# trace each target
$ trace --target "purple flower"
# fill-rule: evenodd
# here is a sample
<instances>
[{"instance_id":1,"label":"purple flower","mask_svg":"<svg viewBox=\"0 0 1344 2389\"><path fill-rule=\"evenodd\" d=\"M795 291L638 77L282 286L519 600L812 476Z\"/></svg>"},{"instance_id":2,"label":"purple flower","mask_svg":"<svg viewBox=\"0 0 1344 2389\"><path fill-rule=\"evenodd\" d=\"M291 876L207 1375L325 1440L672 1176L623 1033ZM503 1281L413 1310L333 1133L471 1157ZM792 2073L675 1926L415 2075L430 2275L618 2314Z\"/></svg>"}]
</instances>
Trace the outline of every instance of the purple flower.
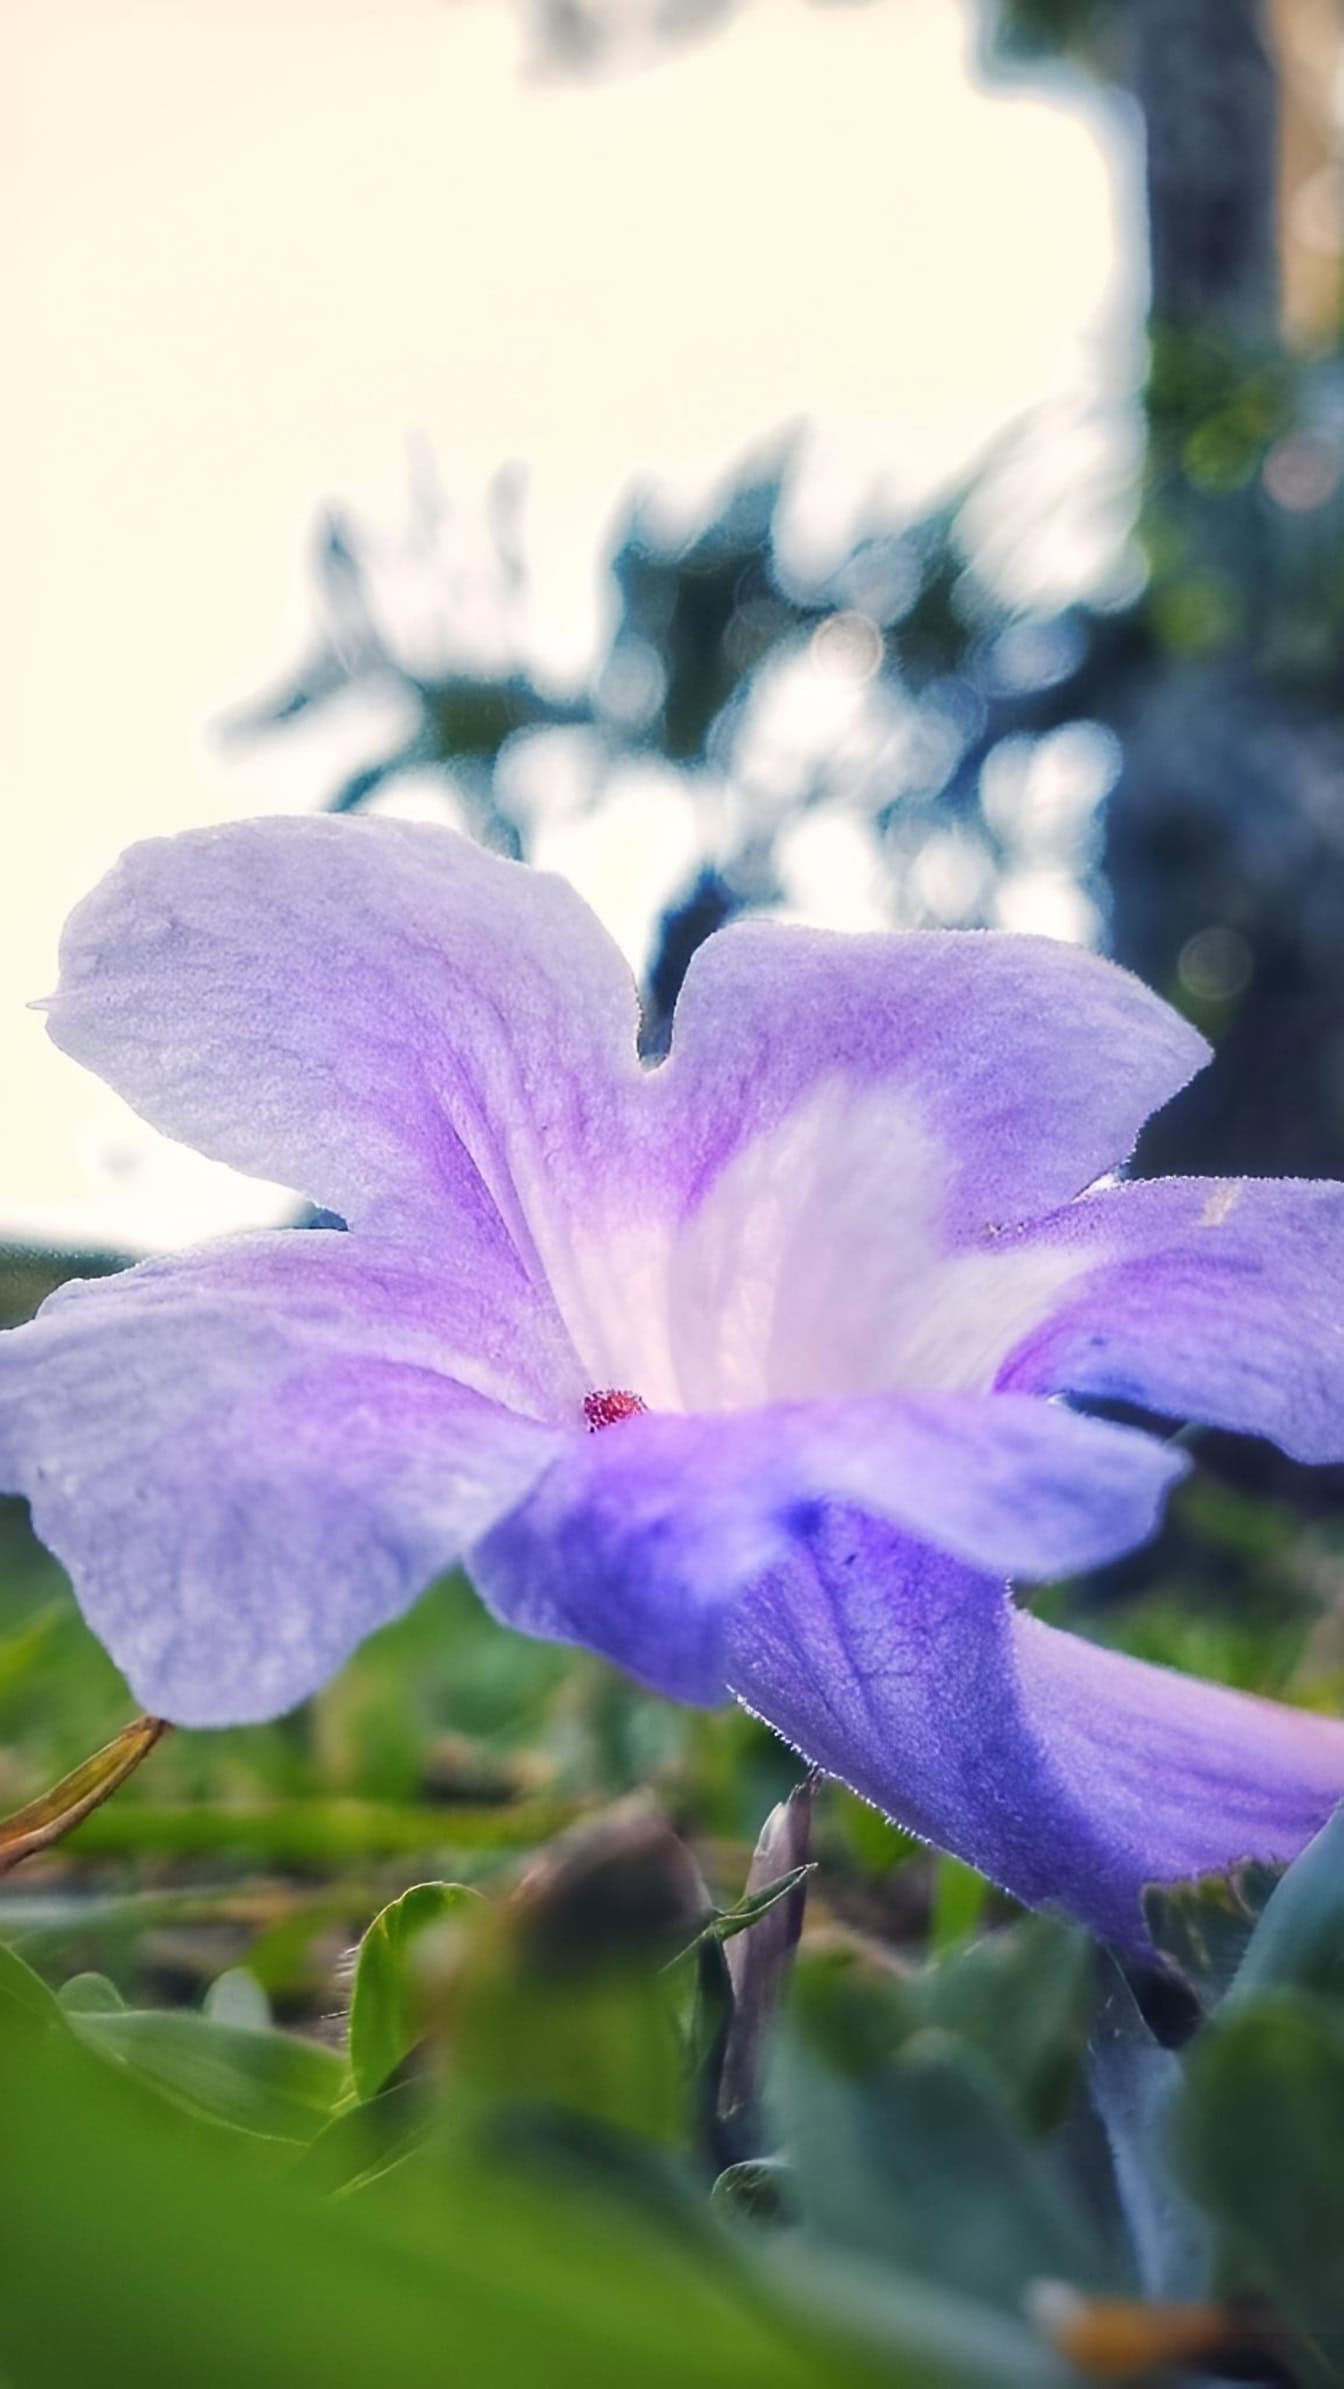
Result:
<instances>
[{"instance_id":1,"label":"purple flower","mask_svg":"<svg viewBox=\"0 0 1344 2389\"><path fill-rule=\"evenodd\" d=\"M1146 1537L1183 1462L1156 1438L1074 1413L1049 1397L1069 1391L1262 1434L1312 1462L1344 1456L1344 1187L1298 1182L1099 1183L1206 1055L1194 1031L1124 972L1060 944L993 935L839 936L752 922L720 933L693 960L665 1065L640 1066L635 987L615 948L569 887L425 826L331 819L255 822L136 847L70 920L51 1034L168 1134L331 1207L351 1232L259 1233L63 1289L0 1351L0 1484L28 1493L38 1530L69 1569L86 1614L148 1709L193 1726L265 1718L298 1701L459 1556L494 1613L529 1633L586 1643L660 1691L697 1703L736 1695L827 1771L1031 1902L1060 1904L1119 1941L1139 1942L1142 1883L1298 1849L1344 1791L1344 1727L1142 1665L1036 1623L1005 1587L1095 1565Z\"/></svg>"}]
</instances>

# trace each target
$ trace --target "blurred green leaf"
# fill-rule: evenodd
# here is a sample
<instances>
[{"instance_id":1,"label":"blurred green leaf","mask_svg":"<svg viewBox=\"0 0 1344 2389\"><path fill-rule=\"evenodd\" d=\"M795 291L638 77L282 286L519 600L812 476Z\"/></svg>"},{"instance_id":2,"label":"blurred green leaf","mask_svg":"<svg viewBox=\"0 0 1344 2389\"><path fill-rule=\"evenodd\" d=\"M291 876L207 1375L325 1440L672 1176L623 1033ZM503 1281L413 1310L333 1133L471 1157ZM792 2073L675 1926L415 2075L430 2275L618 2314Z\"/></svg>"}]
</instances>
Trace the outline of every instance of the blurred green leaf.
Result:
<instances>
[{"instance_id":1,"label":"blurred green leaf","mask_svg":"<svg viewBox=\"0 0 1344 2389\"><path fill-rule=\"evenodd\" d=\"M1344 2364L1344 2147L1344 2019L1307 1995L1281 1991L1227 2010L1201 2035L1191 2056L1189 2090L1179 2119L1185 2175L1221 2229L1239 2289L1270 2296L1300 2332L1313 2379L1337 2383Z\"/></svg>"},{"instance_id":2,"label":"blurred green leaf","mask_svg":"<svg viewBox=\"0 0 1344 2389\"><path fill-rule=\"evenodd\" d=\"M216 1924L262 1934L261 1947L272 1932L310 1933L321 1924L348 1923L353 1930L376 1898L357 1878L346 1885L303 1890L265 1885L253 1888L226 1881L160 1891L102 1892L78 1888L0 1896L0 1938L15 1948L44 1957L62 1954L71 1948L121 1946L164 1927Z\"/></svg>"},{"instance_id":3,"label":"blurred green leaf","mask_svg":"<svg viewBox=\"0 0 1344 2389\"><path fill-rule=\"evenodd\" d=\"M1059 2120L1069 2099L1083 2058L1095 1996L1095 1949L1085 1934L1054 1919L1036 1916L966 1943L914 1979L913 1992L919 2021L966 2043L991 2069L1005 2095L1028 2128L1045 2130Z\"/></svg>"},{"instance_id":4,"label":"blurred green leaf","mask_svg":"<svg viewBox=\"0 0 1344 2389\"><path fill-rule=\"evenodd\" d=\"M869 2313L858 2296L812 2295L796 2276L754 2267L727 2237L707 2234L693 2245L655 2229L636 2206L548 2189L458 2155L400 2167L355 2199L327 2200L243 2162L244 2143L222 2141L207 2164L169 2109L149 2110L75 2046L54 2044L41 2061L0 2036L0 2101L7 2133L0 2173L0 2236L7 2253L6 2295L0 2303L0 2364L28 2389L179 2388L187 2366L196 2389L238 2389L239 2382L328 2389L333 2381L394 2379L400 2389L437 2389L458 2378L501 2389L543 2380L549 2389L740 2389L1008 2389L1062 2378L1045 2353L1006 2319L991 2331L975 2313L917 2291L911 2312L873 2288ZM71 2295L71 2258L77 2258L79 2295Z\"/></svg>"},{"instance_id":5,"label":"blurred green leaf","mask_svg":"<svg viewBox=\"0 0 1344 2389\"><path fill-rule=\"evenodd\" d=\"M930 2029L962 2045L993 2074L1001 2093L1028 2130L1046 2130L1060 2119L1081 2068L1094 2001L1094 1950L1086 1935L1052 1918L1030 1917L967 1944L922 1969L896 1971L873 1954L844 1948L802 1956L797 1994L808 2031L840 2071L866 2071L894 2058L912 2036Z\"/></svg>"},{"instance_id":6,"label":"blurred green leaf","mask_svg":"<svg viewBox=\"0 0 1344 2389\"><path fill-rule=\"evenodd\" d=\"M217 2120L269 2138L307 2142L331 2112L344 2086L345 2068L337 2053L291 2035L232 2026L181 2011L77 2010L69 2016L72 2027L86 2046L105 2059L119 2064L173 2099Z\"/></svg>"},{"instance_id":7,"label":"blurred green leaf","mask_svg":"<svg viewBox=\"0 0 1344 2389\"><path fill-rule=\"evenodd\" d=\"M203 2005L203 2013L209 2020L240 2029L267 2030L271 2023L270 2003L264 1989L254 1974L245 1968L229 1968L210 1984Z\"/></svg>"},{"instance_id":8,"label":"blurred green leaf","mask_svg":"<svg viewBox=\"0 0 1344 2389\"><path fill-rule=\"evenodd\" d=\"M943 1854L935 1860L933 1904L930 1926L930 1947L933 1954L941 1955L955 1949L973 1934L981 1918L990 1887L984 1877L955 1858Z\"/></svg>"},{"instance_id":9,"label":"blurred green leaf","mask_svg":"<svg viewBox=\"0 0 1344 2389\"><path fill-rule=\"evenodd\" d=\"M47 1655L64 1622L65 1611L62 1605L53 1603L40 1611L19 1631L0 1641L0 1698L4 1698L27 1681L28 1677Z\"/></svg>"},{"instance_id":10,"label":"blurred green leaf","mask_svg":"<svg viewBox=\"0 0 1344 2389\"><path fill-rule=\"evenodd\" d=\"M1088 2227L1056 2184L1044 2157L1022 2134L989 2071L970 2050L932 2031L911 2039L896 2059L869 2073L842 2079L820 2064L800 2036L788 2036L773 2083L804 2215L823 2238L953 2291L1018 2313L1027 2284L1044 2276L1094 2291L1114 2286L1113 2271Z\"/></svg>"},{"instance_id":11,"label":"blurred green leaf","mask_svg":"<svg viewBox=\"0 0 1344 2389\"><path fill-rule=\"evenodd\" d=\"M0 2022L44 2025L59 2020L60 2011L52 1994L41 1980L10 1948L0 1942Z\"/></svg>"},{"instance_id":12,"label":"blurred green leaf","mask_svg":"<svg viewBox=\"0 0 1344 2389\"><path fill-rule=\"evenodd\" d=\"M61 1986L57 1996L62 2011L68 2015L119 2013L125 2011L126 2003L116 1985L107 1976L94 1972L86 1972L71 1977Z\"/></svg>"},{"instance_id":13,"label":"blurred green leaf","mask_svg":"<svg viewBox=\"0 0 1344 2389\"><path fill-rule=\"evenodd\" d=\"M863 1873L880 1878L922 1854L924 1845L855 1794L835 1786L829 1805L846 1850Z\"/></svg>"},{"instance_id":14,"label":"blurred green leaf","mask_svg":"<svg viewBox=\"0 0 1344 2389\"><path fill-rule=\"evenodd\" d=\"M294 2178L327 2196L359 2188L399 2161L424 2140L433 2126L433 2109L428 2085L420 2079L401 2080L370 2098L345 2106L333 2114L295 2160Z\"/></svg>"},{"instance_id":15,"label":"blurred green leaf","mask_svg":"<svg viewBox=\"0 0 1344 2389\"><path fill-rule=\"evenodd\" d=\"M520 1802L500 1807L472 1805L410 1807L346 1797L268 1803L177 1807L128 1802L90 1817L71 1838L71 1847L81 1853L170 1854L178 1858L247 1854L272 1865L334 1867L354 1859L388 1856L422 1856L442 1852L514 1852L548 1839L572 1819L573 1805L551 1801Z\"/></svg>"},{"instance_id":16,"label":"blurred green leaf","mask_svg":"<svg viewBox=\"0 0 1344 2389\"><path fill-rule=\"evenodd\" d=\"M1275 1885L1251 1936L1226 1996L1229 2004L1253 2000L1266 1991L1282 1987L1311 1991L1344 2005L1344 1807L1340 1807Z\"/></svg>"},{"instance_id":17,"label":"blurred green leaf","mask_svg":"<svg viewBox=\"0 0 1344 2389\"><path fill-rule=\"evenodd\" d=\"M378 2093L421 2036L425 2021L424 1967L430 1938L439 1936L480 1896L461 1885L426 1883L410 1888L374 1918L360 1945L352 1993L349 2027L349 2060L356 2093L362 2101Z\"/></svg>"}]
</instances>

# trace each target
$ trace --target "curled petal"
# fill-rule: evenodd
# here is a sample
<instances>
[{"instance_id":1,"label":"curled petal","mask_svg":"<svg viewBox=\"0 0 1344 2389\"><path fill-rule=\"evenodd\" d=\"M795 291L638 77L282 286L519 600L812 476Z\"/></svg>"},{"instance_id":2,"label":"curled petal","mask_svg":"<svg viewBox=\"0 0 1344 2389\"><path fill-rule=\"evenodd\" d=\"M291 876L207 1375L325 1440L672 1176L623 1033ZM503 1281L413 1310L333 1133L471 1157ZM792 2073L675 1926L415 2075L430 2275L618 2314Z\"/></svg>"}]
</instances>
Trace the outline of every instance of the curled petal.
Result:
<instances>
[{"instance_id":1,"label":"curled petal","mask_svg":"<svg viewBox=\"0 0 1344 2389\"><path fill-rule=\"evenodd\" d=\"M1344 1187L1333 1182L1172 1179L1101 1190L1002 1244L1008 1270L1059 1260L1068 1272L1004 1362L998 1382L1006 1389L1034 1392L1063 1390L1125 1401L1162 1414L1266 1436L1301 1461L1322 1462L1344 1458Z\"/></svg>"},{"instance_id":2,"label":"curled petal","mask_svg":"<svg viewBox=\"0 0 1344 2389\"><path fill-rule=\"evenodd\" d=\"M471 1555L469 1566L483 1598L507 1622L535 1634L587 1644L662 1691L699 1703L721 1699L727 1679L726 1633L733 1602L810 1535L828 1504L853 1503L980 1568L1037 1579L1085 1568L1141 1541L1152 1531L1164 1494L1186 1463L1147 1436L1093 1422L1036 1400L938 1395L792 1405L720 1417L636 1416L567 1448L528 1498Z\"/></svg>"},{"instance_id":3,"label":"curled petal","mask_svg":"<svg viewBox=\"0 0 1344 2389\"><path fill-rule=\"evenodd\" d=\"M496 1319L493 1355L476 1355L476 1386L454 1379L439 1289L403 1248L369 1249L353 1235L294 1233L254 1237L60 1290L33 1322L0 1341L0 1487L28 1495L37 1532L67 1567L85 1615L147 1710L187 1726L238 1723L279 1714L328 1679L360 1640L400 1611L527 1489L564 1441L560 1431L504 1405L510 1394L537 1409L547 1391L510 1366Z\"/></svg>"},{"instance_id":4,"label":"curled petal","mask_svg":"<svg viewBox=\"0 0 1344 2389\"><path fill-rule=\"evenodd\" d=\"M836 1509L819 1518L812 1536L733 1611L729 1661L738 1697L811 1759L910 1830L961 1857L1028 1904L1065 1910L1120 1946L1141 1953L1147 1944L1140 1903L1144 1885L1256 1860L1291 1861L1344 1795L1344 1725L1176 1675L1056 1632L1015 1608L999 1584L852 1512Z\"/></svg>"}]
</instances>

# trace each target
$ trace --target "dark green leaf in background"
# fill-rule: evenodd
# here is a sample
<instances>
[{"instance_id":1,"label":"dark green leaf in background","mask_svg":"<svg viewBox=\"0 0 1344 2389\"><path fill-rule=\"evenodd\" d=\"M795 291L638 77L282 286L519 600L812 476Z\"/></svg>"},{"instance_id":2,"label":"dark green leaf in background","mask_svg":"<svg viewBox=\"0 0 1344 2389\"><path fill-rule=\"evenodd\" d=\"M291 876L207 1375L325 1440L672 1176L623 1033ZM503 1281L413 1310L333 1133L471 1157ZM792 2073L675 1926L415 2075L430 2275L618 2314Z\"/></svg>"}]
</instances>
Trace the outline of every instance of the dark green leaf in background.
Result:
<instances>
[{"instance_id":1,"label":"dark green leaf in background","mask_svg":"<svg viewBox=\"0 0 1344 2389\"><path fill-rule=\"evenodd\" d=\"M1336 2003L1344 2003L1344 1810L1341 1806L1271 1891L1228 1991L1228 2003L1242 2004L1278 1987L1313 1991Z\"/></svg>"},{"instance_id":2,"label":"dark green leaf in background","mask_svg":"<svg viewBox=\"0 0 1344 2389\"><path fill-rule=\"evenodd\" d=\"M1296 2328L1313 2381L1338 2383L1344 2367L1344 2015L1306 1994L1280 1991L1238 2006L1202 2037L1190 2060L1190 2089L1179 2119L1185 2178L1220 2228L1225 2287L1270 2298Z\"/></svg>"}]
</instances>

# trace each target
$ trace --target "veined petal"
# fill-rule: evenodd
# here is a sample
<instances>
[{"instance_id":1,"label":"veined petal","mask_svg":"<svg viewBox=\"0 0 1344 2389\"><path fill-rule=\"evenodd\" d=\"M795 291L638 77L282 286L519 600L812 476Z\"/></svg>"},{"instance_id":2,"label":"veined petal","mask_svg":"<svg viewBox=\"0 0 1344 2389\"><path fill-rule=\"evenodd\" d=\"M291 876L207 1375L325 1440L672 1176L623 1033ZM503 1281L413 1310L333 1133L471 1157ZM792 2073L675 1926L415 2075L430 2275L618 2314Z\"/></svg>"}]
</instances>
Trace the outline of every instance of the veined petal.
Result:
<instances>
[{"instance_id":1,"label":"veined petal","mask_svg":"<svg viewBox=\"0 0 1344 2389\"><path fill-rule=\"evenodd\" d=\"M955 1237L1039 1215L1077 1194L1127 1157L1145 1120L1208 1061L1206 1042L1176 1013L1122 968L1048 938L977 932L843 934L747 921L726 928L697 950L677 1005L663 1096L692 1140L674 1156L692 1202L741 1147L785 1119L810 1092L837 1082L857 1093L879 1087L906 1097L921 1128L947 1158L948 1224Z\"/></svg>"},{"instance_id":2,"label":"veined petal","mask_svg":"<svg viewBox=\"0 0 1344 2389\"><path fill-rule=\"evenodd\" d=\"M134 846L70 918L63 941L61 987L49 1006L49 1030L60 1047L112 1084L155 1127L238 1169L286 1183L357 1225L440 1248L496 1212L531 1273L552 1284L582 1338L589 1304L576 1272L601 1255L604 1226L637 1210L623 1184L643 1077L636 1057L637 997L630 971L594 916L564 881L501 859L432 824L320 817L247 821ZM588 1382L610 1356L588 1350Z\"/></svg>"},{"instance_id":3,"label":"veined petal","mask_svg":"<svg viewBox=\"0 0 1344 2389\"><path fill-rule=\"evenodd\" d=\"M836 1509L818 1518L810 1540L733 1611L729 1662L737 1695L809 1758L910 1830L964 1859L1028 1904L1064 1910L1115 1943L1141 1953L1146 1942L1140 1903L1144 1885L1225 1868L1242 1860L1291 1861L1344 1795L1344 1725L1140 1663L1045 1626L1014 1607L1001 1585L854 1513Z\"/></svg>"},{"instance_id":4,"label":"veined petal","mask_svg":"<svg viewBox=\"0 0 1344 2389\"><path fill-rule=\"evenodd\" d=\"M673 1697L709 1703L724 1695L728 1616L738 1596L812 1534L817 1516L837 1501L860 1506L980 1568L1037 1579L1089 1567L1144 1539L1153 1529L1166 1489L1184 1470L1183 1458L1146 1436L1084 1419L1038 1400L936 1395L780 1406L730 1417L639 1415L568 1447L518 1510L502 1520L467 1563L484 1600L505 1621L533 1634L584 1643Z\"/></svg>"},{"instance_id":5,"label":"veined petal","mask_svg":"<svg viewBox=\"0 0 1344 2389\"><path fill-rule=\"evenodd\" d=\"M1114 964L1048 940L974 933L842 935L749 922L725 929L695 954L675 1015L671 1053L649 1090L667 1125L658 1150L681 1216L673 1263L673 1336L677 1369L687 1407L717 1407L927 1384L985 1390L1023 1319L996 1319L976 1286L957 1286L958 1329L939 1340L944 1265L961 1255L971 1269L995 1232L1067 1202L1128 1154L1146 1117L1203 1065L1208 1048L1180 1017ZM1061 1273L1048 1252L1024 1294L1027 1318Z\"/></svg>"},{"instance_id":6,"label":"veined petal","mask_svg":"<svg viewBox=\"0 0 1344 2389\"><path fill-rule=\"evenodd\" d=\"M1131 1184L1095 1193L1001 1244L1008 1268L1036 1268L1054 1256L1068 1272L1004 1362L997 1382L1008 1390L1073 1392L1128 1402L1159 1413L1268 1437L1301 1461L1324 1462L1344 1458L1344 1187L1331 1181L1170 1180Z\"/></svg>"},{"instance_id":7,"label":"veined petal","mask_svg":"<svg viewBox=\"0 0 1344 2389\"><path fill-rule=\"evenodd\" d=\"M486 1333L479 1307L471 1356L454 1342L434 1275L406 1251L335 1233L277 1232L61 1288L32 1323L0 1338L0 1487L28 1495L37 1532L67 1567L86 1617L148 1710L188 1726L238 1723L279 1714L326 1680L364 1636L393 1616L522 1496L564 1443L564 1432L505 1404L540 1410L556 1406L542 1347L506 1350L507 1305L499 1305Z\"/></svg>"}]
</instances>

